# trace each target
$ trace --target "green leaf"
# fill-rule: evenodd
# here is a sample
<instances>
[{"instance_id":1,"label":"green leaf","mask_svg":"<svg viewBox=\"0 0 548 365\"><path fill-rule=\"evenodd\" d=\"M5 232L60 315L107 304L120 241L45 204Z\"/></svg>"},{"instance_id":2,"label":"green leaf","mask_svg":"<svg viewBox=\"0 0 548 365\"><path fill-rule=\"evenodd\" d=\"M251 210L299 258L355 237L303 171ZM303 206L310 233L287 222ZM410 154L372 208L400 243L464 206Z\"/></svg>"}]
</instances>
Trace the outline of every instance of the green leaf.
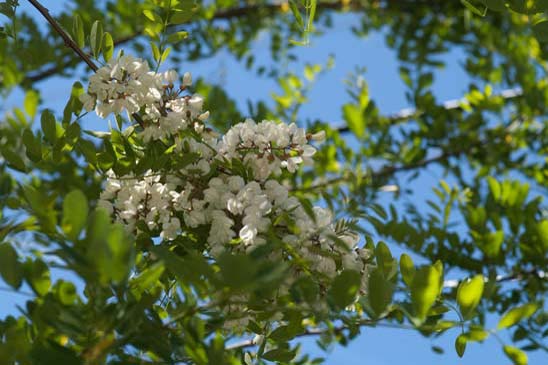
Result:
<instances>
[{"instance_id":1,"label":"green leaf","mask_svg":"<svg viewBox=\"0 0 548 365\"><path fill-rule=\"evenodd\" d=\"M503 350L507 357L512 360L514 365L527 365L528 363L528 358L526 354L521 350L515 347L507 345L503 346Z\"/></svg>"},{"instance_id":2,"label":"green leaf","mask_svg":"<svg viewBox=\"0 0 548 365\"><path fill-rule=\"evenodd\" d=\"M111 226L106 241L108 248L109 255L104 262L104 269L108 271L110 280L116 283L124 282L128 277L134 261L134 252L133 241L128 233L121 224L115 224Z\"/></svg>"},{"instance_id":3,"label":"green leaf","mask_svg":"<svg viewBox=\"0 0 548 365\"><path fill-rule=\"evenodd\" d=\"M112 58L114 50L114 42L112 36L109 32L105 32L104 34L103 41L103 57L105 62L107 62Z\"/></svg>"},{"instance_id":4,"label":"green leaf","mask_svg":"<svg viewBox=\"0 0 548 365\"><path fill-rule=\"evenodd\" d=\"M222 255L217 262L219 266L223 282L228 286L232 288L239 289L252 285L252 281L256 274L257 270L256 266L252 259L247 255L235 255L227 253Z\"/></svg>"},{"instance_id":5,"label":"green leaf","mask_svg":"<svg viewBox=\"0 0 548 365\"><path fill-rule=\"evenodd\" d=\"M291 297L297 302L313 303L317 300L319 292L319 288L318 284L308 277L301 277L293 284L290 290Z\"/></svg>"},{"instance_id":6,"label":"green leaf","mask_svg":"<svg viewBox=\"0 0 548 365\"><path fill-rule=\"evenodd\" d=\"M110 217L104 209L96 209L90 216L88 223L85 242L88 247L88 260L94 265L99 282L106 284L110 282L119 283L126 280L134 263L134 242L132 238L120 224L111 224Z\"/></svg>"},{"instance_id":7,"label":"green leaf","mask_svg":"<svg viewBox=\"0 0 548 365\"><path fill-rule=\"evenodd\" d=\"M460 308L460 310L464 318L466 319L470 318L473 314L475 309L479 303L481 299L483 293L484 285L484 279L482 275L477 275L470 280L461 282L458 288L457 293L457 302Z\"/></svg>"},{"instance_id":8,"label":"green leaf","mask_svg":"<svg viewBox=\"0 0 548 365\"><path fill-rule=\"evenodd\" d=\"M499 255L502 244L504 241L504 230L498 230L498 231L486 233L477 243L479 247L486 256L491 257L495 257Z\"/></svg>"},{"instance_id":9,"label":"green leaf","mask_svg":"<svg viewBox=\"0 0 548 365\"><path fill-rule=\"evenodd\" d=\"M6 145L2 145L4 146L0 146L0 156L4 158L7 162L9 166L10 167L21 172L27 172L27 169L25 164L21 157L12 150Z\"/></svg>"},{"instance_id":10,"label":"green leaf","mask_svg":"<svg viewBox=\"0 0 548 365\"><path fill-rule=\"evenodd\" d=\"M414 264L411 257L405 253L401 255L400 260L400 271L402 275L402 278L406 285L409 286L411 285L414 275L416 271Z\"/></svg>"},{"instance_id":11,"label":"green leaf","mask_svg":"<svg viewBox=\"0 0 548 365\"><path fill-rule=\"evenodd\" d=\"M522 320L530 317L536 312L539 307L538 303L527 303L527 304L510 309L500 320L497 326L498 329L502 329L510 327L516 324Z\"/></svg>"},{"instance_id":12,"label":"green leaf","mask_svg":"<svg viewBox=\"0 0 548 365\"><path fill-rule=\"evenodd\" d=\"M170 47L166 47L168 48L164 49L161 55L159 62L161 63L165 61L170 53L172 48Z\"/></svg>"},{"instance_id":13,"label":"green leaf","mask_svg":"<svg viewBox=\"0 0 548 365\"><path fill-rule=\"evenodd\" d=\"M37 109L39 101L39 97L38 93L33 90L29 90L26 94L25 96L24 103L24 107L25 111L30 117L32 119L34 118L37 112Z\"/></svg>"},{"instance_id":14,"label":"green leaf","mask_svg":"<svg viewBox=\"0 0 548 365\"><path fill-rule=\"evenodd\" d=\"M313 21L314 21L317 4L317 0L310 0L309 5L308 21L307 28L309 31L312 29Z\"/></svg>"},{"instance_id":15,"label":"green leaf","mask_svg":"<svg viewBox=\"0 0 548 365\"><path fill-rule=\"evenodd\" d=\"M0 243L0 275L5 282L9 285L15 289L18 289L21 285L23 274L22 266L18 260L18 255L14 248L8 243Z\"/></svg>"},{"instance_id":16,"label":"green leaf","mask_svg":"<svg viewBox=\"0 0 548 365\"><path fill-rule=\"evenodd\" d=\"M341 310L353 303L357 295L361 285L361 276L359 272L351 270L345 270L335 278L328 293L328 301L336 310Z\"/></svg>"},{"instance_id":17,"label":"green leaf","mask_svg":"<svg viewBox=\"0 0 548 365\"><path fill-rule=\"evenodd\" d=\"M90 34L90 46L92 51L93 57L98 58L102 48L103 38L103 27L101 22L97 20L93 23Z\"/></svg>"},{"instance_id":18,"label":"green leaf","mask_svg":"<svg viewBox=\"0 0 548 365\"><path fill-rule=\"evenodd\" d=\"M72 190L65 198L63 202L63 211L62 228L68 237L73 241L77 239L86 223L88 215L88 204L87 199L83 192L79 190Z\"/></svg>"},{"instance_id":19,"label":"green leaf","mask_svg":"<svg viewBox=\"0 0 548 365\"><path fill-rule=\"evenodd\" d=\"M304 22L300 12L295 1L291 0L289 2L289 4L290 8L300 29L304 29Z\"/></svg>"},{"instance_id":20,"label":"green leaf","mask_svg":"<svg viewBox=\"0 0 548 365\"><path fill-rule=\"evenodd\" d=\"M160 262L156 262L145 270L138 276L132 280L130 284L131 290L134 295L139 298L144 292L151 289L157 284L165 269L164 263Z\"/></svg>"},{"instance_id":21,"label":"green leaf","mask_svg":"<svg viewBox=\"0 0 548 365\"><path fill-rule=\"evenodd\" d=\"M144 14L146 18L153 22L158 22L162 19L151 10L149 9L145 9L144 11L143 9L143 14Z\"/></svg>"},{"instance_id":22,"label":"green leaf","mask_svg":"<svg viewBox=\"0 0 548 365\"><path fill-rule=\"evenodd\" d=\"M42 260L38 259L35 261L29 261L25 262L24 266L25 270L25 277L27 281L35 293L39 296L43 296L48 293L49 289L51 285L50 272L48 267Z\"/></svg>"},{"instance_id":23,"label":"green leaf","mask_svg":"<svg viewBox=\"0 0 548 365\"><path fill-rule=\"evenodd\" d=\"M26 129L23 131L22 140L24 145L26 149L26 154L29 159L34 162L39 162L42 158L42 154L41 145L30 129Z\"/></svg>"},{"instance_id":24,"label":"green leaf","mask_svg":"<svg viewBox=\"0 0 548 365\"><path fill-rule=\"evenodd\" d=\"M376 316L378 317L384 312L386 308L391 302L394 289L394 284L387 280L385 278L381 271L377 267L370 272L368 280L368 294L367 298L370 305Z\"/></svg>"},{"instance_id":25,"label":"green leaf","mask_svg":"<svg viewBox=\"0 0 548 365\"><path fill-rule=\"evenodd\" d=\"M73 304L76 300L78 296L75 285L69 281L59 280L55 286L55 293L59 301L64 305L69 305Z\"/></svg>"},{"instance_id":26,"label":"green leaf","mask_svg":"<svg viewBox=\"0 0 548 365\"><path fill-rule=\"evenodd\" d=\"M424 266L417 270L412 280L410 290L411 288L411 298L416 317L421 321L424 321L430 309L435 302L440 291L441 274L438 269L433 266Z\"/></svg>"},{"instance_id":27,"label":"green leaf","mask_svg":"<svg viewBox=\"0 0 548 365\"><path fill-rule=\"evenodd\" d=\"M26 184L23 188L25 200L27 201L34 214L38 217L41 224L41 229L47 233L56 231L57 219L57 214L53 206L55 202L53 199L42 190L39 190Z\"/></svg>"},{"instance_id":28,"label":"green leaf","mask_svg":"<svg viewBox=\"0 0 548 365\"><path fill-rule=\"evenodd\" d=\"M185 39L188 37L188 32L184 31L178 31L180 32L173 33L168 36L167 41L168 43L172 44L176 44Z\"/></svg>"},{"instance_id":29,"label":"green leaf","mask_svg":"<svg viewBox=\"0 0 548 365\"><path fill-rule=\"evenodd\" d=\"M155 43L151 41L150 44L152 51L154 60L157 62L159 62L161 57L159 48L158 47Z\"/></svg>"},{"instance_id":30,"label":"green leaf","mask_svg":"<svg viewBox=\"0 0 548 365\"><path fill-rule=\"evenodd\" d=\"M81 17L77 14L75 14L73 20L73 27L72 29L73 33L73 37L76 43L80 48L84 48L85 44L85 35L84 26Z\"/></svg>"},{"instance_id":31,"label":"green leaf","mask_svg":"<svg viewBox=\"0 0 548 365\"><path fill-rule=\"evenodd\" d=\"M68 126L71 120L71 116L74 115L78 116L81 111L83 106L81 101L79 99L80 95L84 93L84 89L83 85L79 82L74 82L71 92L71 95L63 111L63 118L62 123L64 127Z\"/></svg>"},{"instance_id":32,"label":"green leaf","mask_svg":"<svg viewBox=\"0 0 548 365\"><path fill-rule=\"evenodd\" d=\"M0 14L3 14L9 18L13 18L15 14L12 6L10 5L6 2L2 2L1 4L0 2Z\"/></svg>"},{"instance_id":33,"label":"green leaf","mask_svg":"<svg viewBox=\"0 0 548 365\"><path fill-rule=\"evenodd\" d=\"M500 184L495 178L491 177L487 177L487 180L490 191L493 196L494 200L497 201L500 199L502 189Z\"/></svg>"},{"instance_id":34,"label":"green leaf","mask_svg":"<svg viewBox=\"0 0 548 365\"><path fill-rule=\"evenodd\" d=\"M462 334L458 336L455 341L455 349L458 356L462 358L465 352L466 348L467 340L465 335Z\"/></svg>"},{"instance_id":35,"label":"green leaf","mask_svg":"<svg viewBox=\"0 0 548 365\"><path fill-rule=\"evenodd\" d=\"M47 140L52 144L56 142L57 136L56 127L56 123L55 118L51 111L46 109L42 112L41 119L41 128L44 135Z\"/></svg>"},{"instance_id":36,"label":"green leaf","mask_svg":"<svg viewBox=\"0 0 548 365\"><path fill-rule=\"evenodd\" d=\"M390 279L396 275L397 271L397 261L393 257L388 246L382 241L378 243L375 249L375 255L378 266L383 273L385 278Z\"/></svg>"},{"instance_id":37,"label":"green leaf","mask_svg":"<svg viewBox=\"0 0 548 365\"><path fill-rule=\"evenodd\" d=\"M300 333L302 333L303 329L301 325L285 325L279 327L272 331L268 337L270 339L277 342L285 342L291 340L296 337Z\"/></svg>"},{"instance_id":38,"label":"green leaf","mask_svg":"<svg viewBox=\"0 0 548 365\"><path fill-rule=\"evenodd\" d=\"M210 266L202 255L189 252L183 258L178 256L178 255L164 247L157 246L153 248L153 252L163 261L167 269L173 274L174 274L181 283L199 285L203 284L204 278L210 278L213 274Z\"/></svg>"},{"instance_id":39,"label":"green leaf","mask_svg":"<svg viewBox=\"0 0 548 365\"><path fill-rule=\"evenodd\" d=\"M343 107L343 116L349 128L358 138L362 138L365 134L365 119L363 116L362 109L360 106L353 104L345 104Z\"/></svg>"},{"instance_id":40,"label":"green leaf","mask_svg":"<svg viewBox=\"0 0 548 365\"><path fill-rule=\"evenodd\" d=\"M295 356L296 355L296 351L295 350L291 350L284 348L279 348L268 351L261 356L261 357L265 359L265 360L278 362L288 362L292 360Z\"/></svg>"}]
</instances>

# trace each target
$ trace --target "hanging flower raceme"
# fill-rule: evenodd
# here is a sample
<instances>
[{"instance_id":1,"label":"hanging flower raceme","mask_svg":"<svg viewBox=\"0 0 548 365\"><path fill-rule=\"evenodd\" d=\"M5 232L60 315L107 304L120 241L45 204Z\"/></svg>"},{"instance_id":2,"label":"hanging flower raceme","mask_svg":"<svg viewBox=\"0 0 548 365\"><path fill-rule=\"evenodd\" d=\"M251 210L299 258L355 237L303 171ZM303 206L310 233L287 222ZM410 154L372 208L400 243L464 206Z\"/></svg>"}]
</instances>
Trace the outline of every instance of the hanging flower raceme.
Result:
<instances>
[{"instance_id":1,"label":"hanging flower raceme","mask_svg":"<svg viewBox=\"0 0 548 365\"><path fill-rule=\"evenodd\" d=\"M94 109L99 116L104 117L111 113L139 113L146 125L138 134L145 143L159 139L175 149L173 156L193 156L191 162L171 171L148 171L142 176L116 176L113 171L108 171L106 186L100 197L99 206L104 208L131 231L146 229L164 240L170 240L197 230L209 232L206 238L209 256L218 257L226 252L248 253L265 244L272 234L291 247L292 255L278 255L283 259L292 261L291 256L298 256L320 280L329 280L345 268L365 273L368 251L358 248L358 236L347 229L337 229L330 210L319 207L306 209L279 180L284 169L293 174L299 165L312 163L312 158L316 150L309 142L324 140L325 133L309 134L302 128L272 121L256 122L249 119L230 128L224 136L218 136L204 125L210 113L202 111L203 98L183 93L191 86L191 76L187 73L183 76L181 85L176 87L179 77L176 72L153 73L144 61L124 55L113 60L91 77L88 92L80 97L87 111ZM296 264L293 277L287 280L295 280L302 272Z\"/></svg>"}]
</instances>

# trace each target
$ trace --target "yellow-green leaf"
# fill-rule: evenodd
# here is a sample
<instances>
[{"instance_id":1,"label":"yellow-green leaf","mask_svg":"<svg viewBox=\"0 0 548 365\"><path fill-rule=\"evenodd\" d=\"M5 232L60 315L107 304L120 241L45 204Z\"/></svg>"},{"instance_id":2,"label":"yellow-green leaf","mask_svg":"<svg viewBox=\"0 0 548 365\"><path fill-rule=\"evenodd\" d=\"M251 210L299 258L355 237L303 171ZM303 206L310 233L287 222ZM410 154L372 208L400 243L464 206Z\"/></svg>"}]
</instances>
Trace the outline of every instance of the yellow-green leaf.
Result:
<instances>
[{"instance_id":1,"label":"yellow-green leaf","mask_svg":"<svg viewBox=\"0 0 548 365\"><path fill-rule=\"evenodd\" d=\"M514 365L527 365L528 363L528 358L526 354L521 350L517 348L512 346L507 345L503 347L504 352L507 356L509 358L512 360Z\"/></svg>"},{"instance_id":2,"label":"yellow-green leaf","mask_svg":"<svg viewBox=\"0 0 548 365\"><path fill-rule=\"evenodd\" d=\"M83 23L81 17L77 14L76 13L73 19L73 36L75 41L78 46L78 47L83 48L85 45L85 35Z\"/></svg>"},{"instance_id":3,"label":"yellow-green leaf","mask_svg":"<svg viewBox=\"0 0 548 365\"><path fill-rule=\"evenodd\" d=\"M98 58L102 48L103 38L103 29L102 25L100 21L95 21L92 26L90 34L90 46L93 54L95 58Z\"/></svg>"},{"instance_id":4,"label":"yellow-green leaf","mask_svg":"<svg viewBox=\"0 0 548 365\"><path fill-rule=\"evenodd\" d=\"M457 293L457 302L460 308L462 314L465 319L470 318L481 299L483 293L484 285L484 279L482 275L476 275L473 279L461 282L458 288Z\"/></svg>"},{"instance_id":5,"label":"yellow-green leaf","mask_svg":"<svg viewBox=\"0 0 548 365\"><path fill-rule=\"evenodd\" d=\"M24 103L24 107L25 111L30 117L32 119L34 118L36 114L39 101L39 97L38 93L33 90L29 90L26 94L25 96Z\"/></svg>"},{"instance_id":6,"label":"yellow-green leaf","mask_svg":"<svg viewBox=\"0 0 548 365\"><path fill-rule=\"evenodd\" d=\"M39 259L33 262L29 261L25 262L25 276L27 281L31 287L38 296L44 296L49 290L51 284L50 273L48 266L41 260Z\"/></svg>"},{"instance_id":7,"label":"yellow-green leaf","mask_svg":"<svg viewBox=\"0 0 548 365\"><path fill-rule=\"evenodd\" d=\"M355 104L345 104L343 107L343 116L350 130L359 138L363 137L365 134L365 119L362 112L362 108Z\"/></svg>"},{"instance_id":8,"label":"yellow-green leaf","mask_svg":"<svg viewBox=\"0 0 548 365\"><path fill-rule=\"evenodd\" d=\"M405 253L401 255L400 260L400 271L402 275L403 280L407 286L410 286L413 279L413 277L416 271L412 260L410 256Z\"/></svg>"},{"instance_id":9,"label":"yellow-green leaf","mask_svg":"<svg viewBox=\"0 0 548 365\"><path fill-rule=\"evenodd\" d=\"M425 319L430 309L435 302L440 290L440 271L433 266L424 266L417 270L411 282L411 298L416 317L421 321Z\"/></svg>"},{"instance_id":10,"label":"yellow-green leaf","mask_svg":"<svg viewBox=\"0 0 548 365\"><path fill-rule=\"evenodd\" d=\"M110 33L105 31L103 39L103 57L106 63L107 62L112 58L112 57L114 49L114 44L113 39Z\"/></svg>"},{"instance_id":11,"label":"yellow-green leaf","mask_svg":"<svg viewBox=\"0 0 548 365\"><path fill-rule=\"evenodd\" d=\"M510 309L500 320L497 327L499 329L510 327L514 325L520 321L527 318L531 316L535 313L539 306L537 303L530 303L514 308Z\"/></svg>"},{"instance_id":12,"label":"yellow-green leaf","mask_svg":"<svg viewBox=\"0 0 548 365\"><path fill-rule=\"evenodd\" d=\"M455 341L455 349L459 357L461 357L464 355L466 348L467 340L465 335L462 334L458 336Z\"/></svg>"}]
</instances>

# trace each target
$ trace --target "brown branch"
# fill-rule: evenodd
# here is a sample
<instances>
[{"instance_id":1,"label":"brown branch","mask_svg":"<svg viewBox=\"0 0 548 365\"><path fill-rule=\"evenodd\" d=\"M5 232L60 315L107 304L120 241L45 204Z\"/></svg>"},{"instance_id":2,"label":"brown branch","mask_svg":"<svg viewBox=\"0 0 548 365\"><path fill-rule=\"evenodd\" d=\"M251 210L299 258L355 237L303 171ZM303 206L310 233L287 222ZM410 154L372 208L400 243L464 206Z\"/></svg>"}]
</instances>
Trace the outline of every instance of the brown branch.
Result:
<instances>
[{"instance_id":1,"label":"brown branch","mask_svg":"<svg viewBox=\"0 0 548 365\"><path fill-rule=\"evenodd\" d=\"M42 15L54 29L62 38L65 42L66 46L73 50L79 57L82 60L89 66L89 68L95 72L97 72L98 68L88 55L76 44L68 34L50 14L48 9L43 6L36 0L28 0ZM142 119L137 113L133 113L132 116L142 128L144 128L144 124Z\"/></svg>"},{"instance_id":2,"label":"brown branch","mask_svg":"<svg viewBox=\"0 0 548 365\"><path fill-rule=\"evenodd\" d=\"M50 14L48 9L41 5L38 1L34 0L28 0L42 15L54 29L63 39L66 45L74 51L79 57L82 60L95 72L99 69L98 68L89 57L72 39L62 28L57 22Z\"/></svg>"}]
</instances>

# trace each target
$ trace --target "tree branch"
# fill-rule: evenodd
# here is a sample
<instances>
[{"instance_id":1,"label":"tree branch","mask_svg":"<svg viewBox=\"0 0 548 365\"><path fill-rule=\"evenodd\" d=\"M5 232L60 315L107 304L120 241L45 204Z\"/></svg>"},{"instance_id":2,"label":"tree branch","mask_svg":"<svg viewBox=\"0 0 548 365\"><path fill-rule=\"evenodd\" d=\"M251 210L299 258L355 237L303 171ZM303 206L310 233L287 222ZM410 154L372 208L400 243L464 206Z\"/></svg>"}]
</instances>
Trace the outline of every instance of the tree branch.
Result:
<instances>
[{"instance_id":1,"label":"tree branch","mask_svg":"<svg viewBox=\"0 0 548 365\"><path fill-rule=\"evenodd\" d=\"M417 118L425 114L425 111L412 108L406 108L385 117L392 123L396 123ZM495 97L502 97L505 101L515 99L524 95L521 88L509 88L511 89L506 89L497 94L492 95ZM461 99L454 99L443 102L442 106L446 111L455 110L462 110L462 102L465 100ZM335 128L340 133L347 133L351 131L348 126L341 123L338 123L341 125Z\"/></svg>"},{"instance_id":2,"label":"tree branch","mask_svg":"<svg viewBox=\"0 0 548 365\"><path fill-rule=\"evenodd\" d=\"M63 39L66 45L74 51L79 57L82 60L95 72L99 69L98 68L89 57L72 39L62 28L57 22L50 14L48 9L41 5L38 1L34 0L28 0L42 15L54 29Z\"/></svg>"},{"instance_id":3,"label":"tree branch","mask_svg":"<svg viewBox=\"0 0 548 365\"><path fill-rule=\"evenodd\" d=\"M371 173L370 176L373 180L383 178L398 172L413 170L419 168L425 167L433 163L439 162L458 155L465 152L470 148L481 144L480 142L475 144L469 145L467 149L460 149L453 151L447 151L433 157L421 160L411 164L396 166L389 165L385 166L379 170ZM312 191L321 188L340 183L348 179L346 176L338 176L313 185L298 190L302 192Z\"/></svg>"}]
</instances>

